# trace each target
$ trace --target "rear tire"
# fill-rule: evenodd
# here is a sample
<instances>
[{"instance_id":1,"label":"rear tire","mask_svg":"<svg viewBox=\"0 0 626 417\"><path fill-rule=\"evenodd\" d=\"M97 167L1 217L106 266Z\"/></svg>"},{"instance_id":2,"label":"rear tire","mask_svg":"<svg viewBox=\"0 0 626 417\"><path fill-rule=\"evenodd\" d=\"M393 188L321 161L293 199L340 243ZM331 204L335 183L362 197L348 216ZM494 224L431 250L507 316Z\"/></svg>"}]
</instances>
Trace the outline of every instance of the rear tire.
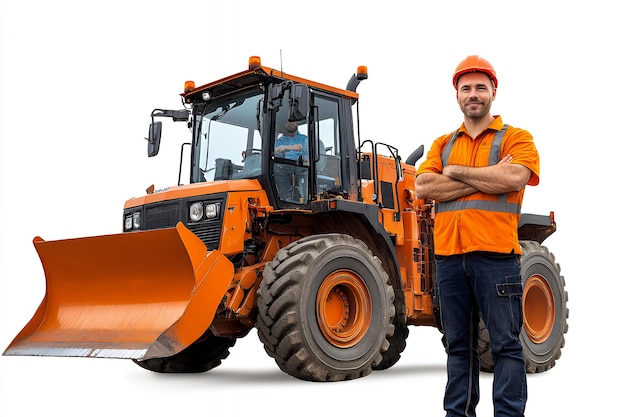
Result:
<instances>
[{"instance_id":1,"label":"rear tire","mask_svg":"<svg viewBox=\"0 0 626 417\"><path fill-rule=\"evenodd\" d=\"M552 368L561 355L561 349L565 343L564 335L568 330L567 320L569 316L569 311L567 307L568 295L565 289L565 281L561 273L560 265L556 262L553 254L545 247L534 241L520 241L523 253L521 260L521 272L524 291L522 298L524 323L520 338L522 344L526 365L526 373L538 373L546 371ZM481 317L480 326L479 347L481 371L493 372L494 364L489 341L489 336L484 323Z\"/></svg>"},{"instance_id":2,"label":"rear tire","mask_svg":"<svg viewBox=\"0 0 626 417\"><path fill-rule=\"evenodd\" d=\"M198 373L208 371L220 365L222 361L230 354L229 349L234 346L237 338L227 337L219 337L209 333L208 335L200 339L182 351L175 355L170 357L141 360L132 359L134 362L141 367L148 370L161 373Z\"/></svg>"},{"instance_id":3,"label":"rear tire","mask_svg":"<svg viewBox=\"0 0 626 417\"><path fill-rule=\"evenodd\" d=\"M365 376L383 361L383 354L389 347L388 337L393 336L394 328L392 322L395 313L393 289L379 259L374 256L363 242L346 235L330 234L303 238L287 246L279 251L273 261L267 264L263 273L263 280L257 293L258 316L257 321L258 335L268 354L274 358L280 369L290 375L303 380L318 381L335 381L348 380Z\"/></svg>"}]
</instances>

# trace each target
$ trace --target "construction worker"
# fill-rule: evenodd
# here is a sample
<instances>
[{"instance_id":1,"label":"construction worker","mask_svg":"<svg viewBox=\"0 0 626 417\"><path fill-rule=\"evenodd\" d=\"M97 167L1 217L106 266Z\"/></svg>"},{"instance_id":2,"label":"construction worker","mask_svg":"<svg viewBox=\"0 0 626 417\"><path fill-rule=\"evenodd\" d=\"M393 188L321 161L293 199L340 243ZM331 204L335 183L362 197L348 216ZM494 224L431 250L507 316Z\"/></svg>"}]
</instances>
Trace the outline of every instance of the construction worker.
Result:
<instances>
[{"instance_id":1,"label":"construction worker","mask_svg":"<svg viewBox=\"0 0 626 417\"><path fill-rule=\"evenodd\" d=\"M296 160L301 156L306 160L308 160L308 139L306 135L302 134L298 131L298 123L287 121L284 126L284 133L276 140L275 152L282 154L284 158Z\"/></svg>"},{"instance_id":2,"label":"construction worker","mask_svg":"<svg viewBox=\"0 0 626 417\"><path fill-rule=\"evenodd\" d=\"M308 171L306 167L290 165L291 164L276 163L274 166L274 173L279 194L282 200L293 202L302 202L307 193L307 177ZM286 121L284 127L283 132L277 139L275 145L275 155L281 158L297 161L299 165L308 163L308 137L298 131L298 122L294 122Z\"/></svg>"},{"instance_id":3,"label":"construction worker","mask_svg":"<svg viewBox=\"0 0 626 417\"><path fill-rule=\"evenodd\" d=\"M493 403L495 416L524 416L527 394L525 362L519 336L523 322L521 299L523 290L520 271L521 248L518 240L517 229L525 186L539 184L539 156L531 134L525 130L503 124L501 116L491 116L491 106L496 97L498 82L495 70L487 60L478 56L468 56L457 66L453 79L457 101L464 116L463 124L456 131L437 138L417 172L415 183L417 197L435 201L435 224L434 235L436 266L436 300L439 305L447 357L447 382L444 398L446 416L474 416L479 399L479 359L477 341L481 314L486 327L494 360Z\"/></svg>"}]
</instances>

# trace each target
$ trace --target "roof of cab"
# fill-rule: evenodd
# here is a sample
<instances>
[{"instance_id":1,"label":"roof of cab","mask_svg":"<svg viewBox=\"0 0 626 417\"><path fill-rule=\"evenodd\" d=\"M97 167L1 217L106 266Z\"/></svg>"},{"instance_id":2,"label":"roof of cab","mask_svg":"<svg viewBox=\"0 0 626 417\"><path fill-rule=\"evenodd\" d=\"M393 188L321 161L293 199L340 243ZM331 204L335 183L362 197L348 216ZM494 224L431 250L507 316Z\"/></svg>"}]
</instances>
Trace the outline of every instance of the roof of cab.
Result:
<instances>
[{"instance_id":1,"label":"roof of cab","mask_svg":"<svg viewBox=\"0 0 626 417\"><path fill-rule=\"evenodd\" d=\"M297 83L301 83L322 90L331 92L354 99L358 99L358 93L351 91L330 86L320 83L295 76L264 66L258 65L241 72L226 77L195 88L180 95L188 101L193 101L202 100L202 93L208 91L212 97L220 96L236 90L260 83L272 78L279 80L289 80Z\"/></svg>"}]
</instances>

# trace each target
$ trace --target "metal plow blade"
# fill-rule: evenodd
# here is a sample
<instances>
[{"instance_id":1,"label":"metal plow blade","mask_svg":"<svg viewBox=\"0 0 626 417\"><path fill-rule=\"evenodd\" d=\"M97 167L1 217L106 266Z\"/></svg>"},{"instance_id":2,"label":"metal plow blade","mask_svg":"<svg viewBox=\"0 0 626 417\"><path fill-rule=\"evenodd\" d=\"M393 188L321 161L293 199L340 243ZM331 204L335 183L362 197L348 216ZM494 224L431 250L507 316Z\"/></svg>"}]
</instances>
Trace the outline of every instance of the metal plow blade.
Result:
<instances>
[{"instance_id":1,"label":"metal plow blade","mask_svg":"<svg viewBox=\"0 0 626 417\"><path fill-rule=\"evenodd\" d=\"M45 241L37 237L33 241L42 263L46 279L46 294L34 316L7 348L3 355L36 356L71 356L144 359L174 355L193 343L209 328L219 304L233 276L233 264L218 251L207 253L206 246L191 232L179 223L176 228L56 241Z\"/></svg>"}]
</instances>

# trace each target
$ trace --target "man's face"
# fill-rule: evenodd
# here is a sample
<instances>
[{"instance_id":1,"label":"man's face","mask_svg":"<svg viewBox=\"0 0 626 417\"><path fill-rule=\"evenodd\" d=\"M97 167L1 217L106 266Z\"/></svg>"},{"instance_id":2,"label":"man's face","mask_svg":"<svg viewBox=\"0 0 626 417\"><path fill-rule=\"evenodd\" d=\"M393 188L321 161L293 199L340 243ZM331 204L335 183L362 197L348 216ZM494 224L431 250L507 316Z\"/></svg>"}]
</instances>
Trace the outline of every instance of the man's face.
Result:
<instances>
[{"instance_id":1,"label":"man's face","mask_svg":"<svg viewBox=\"0 0 626 417\"><path fill-rule=\"evenodd\" d=\"M293 136L298 130L298 126L297 122L291 122L287 121L285 125L285 132L290 135Z\"/></svg>"},{"instance_id":2,"label":"man's face","mask_svg":"<svg viewBox=\"0 0 626 417\"><path fill-rule=\"evenodd\" d=\"M491 80L486 74L479 72L464 74L459 79L457 85L457 100L461 110L468 119L479 119L490 113L491 104L495 98L496 93Z\"/></svg>"}]
</instances>

